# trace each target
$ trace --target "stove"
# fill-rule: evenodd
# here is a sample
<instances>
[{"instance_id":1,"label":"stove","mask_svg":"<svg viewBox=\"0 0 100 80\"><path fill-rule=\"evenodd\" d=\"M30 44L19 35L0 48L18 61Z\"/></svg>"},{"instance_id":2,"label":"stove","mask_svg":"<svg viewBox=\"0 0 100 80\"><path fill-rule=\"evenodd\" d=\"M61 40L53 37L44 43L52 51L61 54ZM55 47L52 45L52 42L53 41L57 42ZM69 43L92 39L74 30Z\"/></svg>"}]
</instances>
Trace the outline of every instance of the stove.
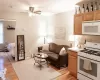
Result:
<instances>
[{"instance_id":1,"label":"stove","mask_svg":"<svg viewBox=\"0 0 100 80\"><path fill-rule=\"evenodd\" d=\"M98 56L100 56L100 51L97 51L88 49L85 49L80 51L81 52L83 52L87 54Z\"/></svg>"},{"instance_id":2,"label":"stove","mask_svg":"<svg viewBox=\"0 0 100 80\"><path fill-rule=\"evenodd\" d=\"M78 53L78 56L82 56L88 58L95 60L100 61L100 43L98 43L86 42L85 47L86 45L86 48L82 50Z\"/></svg>"},{"instance_id":3,"label":"stove","mask_svg":"<svg viewBox=\"0 0 100 80\"><path fill-rule=\"evenodd\" d=\"M77 72L78 76L77 75L78 79L79 80L100 80L100 74L99 76L100 72L100 67L99 69L100 65L100 43L98 43L86 42L85 47L86 48L78 52L78 74ZM89 62L92 68L92 70L85 70L83 66L84 66L84 64L86 61Z\"/></svg>"}]
</instances>

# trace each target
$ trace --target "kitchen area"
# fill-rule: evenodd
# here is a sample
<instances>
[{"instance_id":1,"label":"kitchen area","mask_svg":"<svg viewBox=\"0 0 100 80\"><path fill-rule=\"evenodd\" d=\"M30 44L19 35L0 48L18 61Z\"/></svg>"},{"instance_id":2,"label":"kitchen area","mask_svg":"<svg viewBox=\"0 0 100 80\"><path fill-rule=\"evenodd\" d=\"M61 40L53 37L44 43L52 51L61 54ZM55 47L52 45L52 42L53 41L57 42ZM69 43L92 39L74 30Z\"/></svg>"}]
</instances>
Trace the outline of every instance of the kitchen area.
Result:
<instances>
[{"instance_id":1,"label":"kitchen area","mask_svg":"<svg viewBox=\"0 0 100 80\"><path fill-rule=\"evenodd\" d=\"M86 42L85 47L84 49L73 48L69 48L68 53L69 57L68 55L68 61L69 59L68 64L69 62L68 69L71 75L75 77L79 80L99 80L100 78L99 73L100 75L100 68L99 70L100 64L100 43L88 42Z\"/></svg>"},{"instance_id":2,"label":"kitchen area","mask_svg":"<svg viewBox=\"0 0 100 80\"><path fill-rule=\"evenodd\" d=\"M86 1L84 0L76 4L78 6L75 8L74 23L74 36L77 37L76 42L75 47L69 48L68 53L68 69L70 74L79 80L100 80L100 68L99 70L100 64L100 4L99 0L88 0Z\"/></svg>"}]
</instances>

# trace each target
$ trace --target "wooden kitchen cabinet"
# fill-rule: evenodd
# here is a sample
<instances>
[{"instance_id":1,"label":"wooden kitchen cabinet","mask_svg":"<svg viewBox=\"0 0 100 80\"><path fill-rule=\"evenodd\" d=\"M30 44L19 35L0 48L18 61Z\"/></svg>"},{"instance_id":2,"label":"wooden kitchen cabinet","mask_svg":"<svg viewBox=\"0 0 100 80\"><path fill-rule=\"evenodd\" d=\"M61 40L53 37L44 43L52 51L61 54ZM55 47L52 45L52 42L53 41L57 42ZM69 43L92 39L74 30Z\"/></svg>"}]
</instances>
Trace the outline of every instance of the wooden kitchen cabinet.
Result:
<instances>
[{"instance_id":1,"label":"wooden kitchen cabinet","mask_svg":"<svg viewBox=\"0 0 100 80\"><path fill-rule=\"evenodd\" d=\"M82 33L82 24L83 18L83 14L78 14L74 16L74 34L77 35L81 35Z\"/></svg>"},{"instance_id":2,"label":"wooden kitchen cabinet","mask_svg":"<svg viewBox=\"0 0 100 80\"><path fill-rule=\"evenodd\" d=\"M94 13L94 19L96 20L100 20L100 10L96 11Z\"/></svg>"},{"instance_id":3,"label":"wooden kitchen cabinet","mask_svg":"<svg viewBox=\"0 0 100 80\"><path fill-rule=\"evenodd\" d=\"M87 12L89 13L84 13L84 21L90 21L94 20L94 12Z\"/></svg>"},{"instance_id":4,"label":"wooden kitchen cabinet","mask_svg":"<svg viewBox=\"0 0 100 80\"><path fill-rule=\"evenodd\" d=\"M77 78L77 52L72 51L68 51L68 69L71 75Z\"/></svg>"},{"instance_id":5,"label":"wooden kitchen cabinet","mask_svg":"<svg viewBox=\"0 0 100 80\"><path fill-rule=\"evenodd\" d=\"M86 12L88 13L78 14L74 15L74 35L81 35L82 33L82 22L85 21L91 21L96 20L94 21L99 20L100 20L100 10L96 10L98 11Z\"/></svg>"}]
</instances>

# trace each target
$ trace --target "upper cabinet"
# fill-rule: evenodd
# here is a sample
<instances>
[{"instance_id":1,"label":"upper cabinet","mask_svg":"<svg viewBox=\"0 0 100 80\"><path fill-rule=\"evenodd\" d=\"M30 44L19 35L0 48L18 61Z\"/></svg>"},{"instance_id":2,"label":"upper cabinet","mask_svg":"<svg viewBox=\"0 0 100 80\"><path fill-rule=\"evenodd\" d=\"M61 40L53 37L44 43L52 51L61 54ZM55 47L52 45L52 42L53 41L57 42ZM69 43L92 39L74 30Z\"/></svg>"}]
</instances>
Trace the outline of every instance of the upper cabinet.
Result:
<instances>
[{"instance_id":1,"label":"upper cabinet","mask_svg":"<svg viewBox=\"0 0 100 80\"><path fill-rule=\"evenodd\" d=\"M94 20L94 12L87 12L89 13L84 13L84 21L90 21Z\"/></svg>"},{"instance_id":2,"label":"upper cabinet","mask_svg":"<svg viewBox=\"0 0 100 80\"><path fill-rule=\"evenodd\" d=\"M74 34L77 35L81 35L82 33L82 24L83 18L83 14L78 14L74 16Z\"/></svg>"},{"instance_id":3,"label":"upper cabinet","mask_svg":"<svg viewBox=\"0 0 100 80\"><path fill-rule=\"evenodd\" d=\"M88 12L89 13L84 13L84 20L82 21L91 21L96 20L100 20L100 10L96 10L98 11Z\"/></svg>"},{"instance_id":4,"label":"upper cabinet","mask_svg":"<svg viewBox=\"0 0 100 80\"><path fill-rule=\"evenodd\" d=\"M100 10L96 11L94 13L94 19L96 20L100 20Z\"/></svg>"},{"instance_id":5,"label":"upper cabinet","mask_svg":"<svg viewBox=\"0 0 100 80\"><path fill-rule=\"evenodd\" d=\"M74 22L74 34L77 35L81 35L82 33L82 22L85 21L93 21L100 20L100 5L97 4L100 4L100 1L98 0L83 0L75 4L77 5L79 5L75 7L75 11Z\"/></svg>"},{"instance_id":6,"label":"upper cabinet","mask_svg":"<svg viewBox=\"0 0 100 80\"><path fill-rule=\"evenodd\" d=\"M95 11L82 14L78 14L74 15L74 35L81 35L82 33L82 23L83 21L87 21L100 20L100 10L96 11Z\"/></svg>"}]
</instances>

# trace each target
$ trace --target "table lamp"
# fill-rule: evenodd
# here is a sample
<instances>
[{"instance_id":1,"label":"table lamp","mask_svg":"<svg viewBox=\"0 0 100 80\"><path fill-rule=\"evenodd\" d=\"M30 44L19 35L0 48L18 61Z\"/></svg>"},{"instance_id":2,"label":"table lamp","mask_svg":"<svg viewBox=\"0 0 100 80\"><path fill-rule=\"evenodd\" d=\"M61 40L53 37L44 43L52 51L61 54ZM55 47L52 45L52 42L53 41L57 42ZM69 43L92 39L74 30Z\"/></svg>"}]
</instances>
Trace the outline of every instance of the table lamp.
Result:
<instances>
[{"instance_id":1,"label":"table lamp","mask_svg":"<svg viewBox=\"0 0 100 80\"><path fill-rule=\"evenodd\" d=\"M68 41L70 42L70 47L74 46L72 45L75 40L75 36L73 35L69 35Z\"/></svg>"}]
</instances>

